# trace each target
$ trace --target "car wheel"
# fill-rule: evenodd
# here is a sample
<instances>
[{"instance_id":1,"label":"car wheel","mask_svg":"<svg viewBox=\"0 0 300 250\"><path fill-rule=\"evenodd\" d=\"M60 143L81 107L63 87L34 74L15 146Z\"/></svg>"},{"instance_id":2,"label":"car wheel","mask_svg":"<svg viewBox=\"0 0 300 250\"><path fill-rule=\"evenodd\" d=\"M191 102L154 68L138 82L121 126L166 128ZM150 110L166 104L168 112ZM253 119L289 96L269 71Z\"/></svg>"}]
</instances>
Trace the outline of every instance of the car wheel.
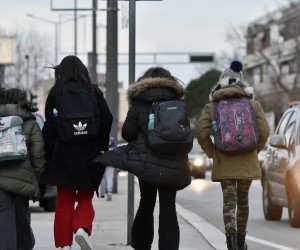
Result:
<instances>
[{"instance_id":1,"label":"car wheel","mask_svg":"<svg viewBox=\"0 0 300 250\"><path fill-rule=\"evenodd\" d=\"M291 188L288 197L288 212L290 225L293 227L300 227L300 196L296 188Z\"/></svg>"},{"instance_id":2,"label":"car wheel","mask_svg":"<svg viewBox=\"0 0 300 250\"><path fill-rule=\"evenodd\" d=\"M267 181L263 179L263 193L262 197L263 201L263 206L264 216L266 220L272 220L277 221L281 219L282 215L282 207L279 206L272 203L269 193L269 189Z\"/></svg>"},{"instance_id":3,"label":"car wheel","mask_svg":"<svg viewBox=\"0 0 300 250\"><path fill-rule=\"evenodd\" d=\"M42 201L40 201L40 206L43 207L45 212L55 212L56 206L56 197L48 199L46 199Z\"/></svg>"}]
</instances>

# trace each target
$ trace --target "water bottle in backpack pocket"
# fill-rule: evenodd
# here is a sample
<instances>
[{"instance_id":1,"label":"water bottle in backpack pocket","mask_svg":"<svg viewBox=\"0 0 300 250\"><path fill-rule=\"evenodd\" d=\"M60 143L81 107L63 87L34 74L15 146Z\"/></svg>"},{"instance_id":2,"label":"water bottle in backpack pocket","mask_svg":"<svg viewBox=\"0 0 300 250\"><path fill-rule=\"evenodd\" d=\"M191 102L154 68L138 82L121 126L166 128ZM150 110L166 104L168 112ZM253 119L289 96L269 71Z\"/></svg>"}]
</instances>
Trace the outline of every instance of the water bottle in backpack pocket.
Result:
<instances>
[{"instance_id":1,"label":"water bottle in backpack pocket","mask_svg":"<svg viewBox=\"0 0 300 250\"><path fill-rule=\"evenodd\" d=\"M154 128L154 123L155 115L152 113L149 114L148 131L149 130L155 129Z\"/></svg>"}]
</instances>

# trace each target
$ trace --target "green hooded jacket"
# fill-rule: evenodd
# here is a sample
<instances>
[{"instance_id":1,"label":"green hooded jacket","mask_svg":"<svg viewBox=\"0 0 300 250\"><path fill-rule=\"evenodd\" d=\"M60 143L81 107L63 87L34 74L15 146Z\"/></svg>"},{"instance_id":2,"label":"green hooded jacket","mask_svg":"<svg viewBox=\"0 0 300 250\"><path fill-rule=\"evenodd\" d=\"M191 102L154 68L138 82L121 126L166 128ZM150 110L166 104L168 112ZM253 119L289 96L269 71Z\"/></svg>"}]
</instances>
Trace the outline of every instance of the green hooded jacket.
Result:
<instances>
[{"instance_id":1,"label":"green hooded jacket","mask_svg":"<svg viewBox=\"0 0 300 250\"><path fill-rule=\"evenodd\" d=\"M22 126L24 132L26 137L26 143L28 151L28 159L25 161L17 165L4 166L0 167L0 188L4 190L16 193L22 195L29 196L35 201L39 199L40 195L39 184L39 180L40 176L44 170L45 166L45 161L44 142L43 138L42 133L38 124L37 124L35 116L31 112L26 110L15 104L7 104L3 105L0 105L0 117L10 116L15 115L20 116L24 122Z\"/></svg>"},{"instance_id":2,"label":"green hooded jacket","mask_svg":"<svg viewBox=\"0 0 300 250\"><path fill-rule=\"evenodd\" d=\"M237 155L223 153L216 148L211 137L211 123L213 119L214 109L214 103L212 102L206 104L197 123L196 133L198 141L202 148L209 158L213 158L212 181L217 181L231 179L261 179L261 171L258 158L259 151L263 149L269 135L269 127L260 103L252 99L251 102L255 112L259 135L257 149L251 152L236 154ZM221 99L239 96L248 96L248 95L244 88L238 85L228 85L230 86L225 86L211 94L212 98L212 101L217 101Z\"/></svg>"}]
</instances>

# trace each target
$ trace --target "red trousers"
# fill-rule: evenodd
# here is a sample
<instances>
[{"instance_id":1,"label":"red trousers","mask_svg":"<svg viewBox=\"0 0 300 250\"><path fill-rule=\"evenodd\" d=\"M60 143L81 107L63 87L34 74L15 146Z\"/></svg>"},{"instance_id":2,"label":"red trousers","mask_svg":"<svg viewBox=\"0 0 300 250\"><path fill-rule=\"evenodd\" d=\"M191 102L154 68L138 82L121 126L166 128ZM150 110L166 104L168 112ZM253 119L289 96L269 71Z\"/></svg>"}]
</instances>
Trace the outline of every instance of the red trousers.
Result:
<instances>
[{"instance_id":1,"label":"red trousers","mask_svg":"<svg viewBox=\"0 0 300 250\"><path fill-rule=\"evenodd\" d=\"M94 194L94 190L76 190L68 187L62 186L57 186L57 203L54 222L54 233L55 245L56 247L71 246L73 242L73 234L80 228L84 228L89 235L91 235L92 229L92 223L95 216L95 212L93 207L92 200ZM78 204L75 207L75 202Z\"/></svg>"}]
</instances>

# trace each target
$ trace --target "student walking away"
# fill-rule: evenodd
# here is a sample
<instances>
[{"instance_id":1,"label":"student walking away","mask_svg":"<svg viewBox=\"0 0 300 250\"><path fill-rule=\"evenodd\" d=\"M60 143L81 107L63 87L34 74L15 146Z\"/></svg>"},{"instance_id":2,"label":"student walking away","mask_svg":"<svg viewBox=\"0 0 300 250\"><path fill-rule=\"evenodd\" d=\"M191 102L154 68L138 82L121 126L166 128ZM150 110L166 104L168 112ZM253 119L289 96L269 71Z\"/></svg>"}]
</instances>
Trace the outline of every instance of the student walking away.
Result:
<instances>
[{"instance_id":1,"label":"student walking away","mask_svg":"<svg viewBox=\"0 0 300 250\"><path fill-rule=\"evenodd\" d=\"M105 170L93 165L92 160L102 151L108 150L109 138L112 122L112 116L102 92L96 85L92 84L86 67L77 56L66 56L59 65L54 67L55 78L55 82L48 95L45 107L45 116L46 120L42 131L44 136L46 153L46 169L42 177L42 182L48 185L57 186L57 204L54 222L54 233L55 247L63 249L71 249L73 242L73 234L75 234L75 240L80 246L84 250L92 249L92 245L89 237L92 233L92 224L95 214L92 202L95 190L98 194L98 189Z\"/></svg>"},{"instance_id":2,"label":"student walking away","mask_svg":"<svg viewBox=\"0 0 300 250\"><path fill-rule=\"evenodd\" d=\"M3 87L0 91L0 226L0 249L24 249L29 250L33 249L35 242L34 236L31 227L31 216L29 206L29 200L37 201L40 196L40 192L38 184L41 174L44 170L45 166L45 161L44 142L41 130L35 119L33 112L37 111L33 104L28 100L26 91L15 88L5 90Z\"/></svg>"},{"instance_id":3,"label":"student walking away","mask_svg":"<svg viewBox=\"0 0 300 250\"><path fill-rule=\"evenodd\" d=\"M114 178L115 170L114 168L110 166L106 166L106 167L103 179L102 179L100 187L100 192L101 198L104 198L106 194L106 201L111 201L112 199L113 188L114 182ZM116 148L116 141L114 137L110 137L109 148L109 150Z\"/></svg>"},{"instance_id":4,"label":"student walking away","mask_svg":"<svg viewBox=\"0 0 300 250\"><path fill-rule=\"evenodd\" d=\"M153 241L154 229L154 225L153 212L155 207L157 192L159 196L159 244L159 249L178 250L180 236L175 204L176 196L177 191L184 188L190 184L191 180L190 172L188 162L188 153L191 149L192 145L192 136L190 137L190 130L189 123L184 109L180 110L183 106L181 100L184 94L183 88L176 77L175 77L167 70L161 67L154 67L149 69L128 89L128 97L130 105L122 130L122 136L128 143L127 145L118 147L103 154L96 158L95 161L105 166L109 165L132 173L138 177L141 197L138 209L132 227L132 248L139 250L146 250L150 249ZM166 145L161 145L165 142L156 138L156 144L151 145L149 138L151 131L154 136L154 128L168 116L167 122L173 123L174 129L178 128L177 135L182 134L181 139L178 139ZM162 114L160 121L154 112L157 105L166 113ZM181 120L179 125L178 115L182 116L183 112L185 117ZM156 121L152 121L152 115ZM161 130L161 134L166 132ZM172 131L171 127L168 131Z\"/></svg>"},{"instance_id":5,"label":"student walking away","mask_svg":"<svg viewBox=\"0 0 300 250\"><path fill-rule=\"evenodd\" d=\"M245 241L249 210L249 204L248 195L252 180L261 178L261 171L258 159L258 152L263 149L269 134L269 128L262 108L259 102L253 100L253 89L243 80L242 65L239 61L233 61L230 67L224 70L221 75L218 82L213 88L210 95L210 103L206 104L197 123L196 132L198 141L202 148L209 158L213 158L212 181L216 182L220 182L223 194L223 216L228 249L234 249L243 250L247 249L247 245ZM214 140L210 137L213 133Z\"/></svg>"}]
</instances>

